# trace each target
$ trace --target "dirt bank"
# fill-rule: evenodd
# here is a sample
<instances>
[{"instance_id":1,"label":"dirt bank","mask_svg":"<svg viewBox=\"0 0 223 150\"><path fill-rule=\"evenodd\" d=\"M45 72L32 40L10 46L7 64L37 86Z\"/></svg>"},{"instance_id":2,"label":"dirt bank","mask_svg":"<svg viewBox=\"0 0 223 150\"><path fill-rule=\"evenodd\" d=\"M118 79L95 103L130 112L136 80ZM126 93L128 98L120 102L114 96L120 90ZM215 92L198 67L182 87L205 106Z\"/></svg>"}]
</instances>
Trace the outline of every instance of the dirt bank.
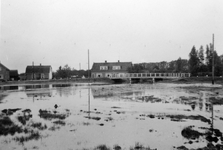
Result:
<instances>
[{"instance_id":1,"label":"dirt bank","mask_svg":"<svg viewBox=\"0 0 223 150\"><path fill-rule=\"evenodd\" d=\"M51 80L33 80L17 81L12 81L4 82L0 82L0 85L28 85L33 84L31 85L38 84L49 84L47 83L56 84L60 84L77 83L85 83L102 84L109 84L113 83L112 80L111 80L107 78L88 79L82 79L76 78L78 79L65 79L53 80L55 79Z\"/></svg>"},{"instance_id":2,"label":"dirt bank","mask_svg":"<svg viewBox=\"0 0 223 150\"><path fill-rule=\"evenodd\" d=\"M170 79L166 79L162 81L158 81L160 82L169 83L187 83L185 84L189 83L187 84L196 83L208 83L212 84L212 77L191 77L189 78ZM223 86L223 78L221 77L215 77L214 80L215 84L222 84Z\"/></svg>"}]
</instances>

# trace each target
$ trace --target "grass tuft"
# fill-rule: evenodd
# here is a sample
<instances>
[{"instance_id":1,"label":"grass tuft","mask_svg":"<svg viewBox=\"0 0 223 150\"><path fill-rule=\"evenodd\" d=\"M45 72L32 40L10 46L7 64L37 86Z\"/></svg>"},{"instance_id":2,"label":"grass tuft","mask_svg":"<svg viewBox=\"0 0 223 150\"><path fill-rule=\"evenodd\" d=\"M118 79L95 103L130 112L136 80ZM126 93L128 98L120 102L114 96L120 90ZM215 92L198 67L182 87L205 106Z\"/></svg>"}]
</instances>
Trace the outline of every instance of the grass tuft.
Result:
<instances>
[{"instance_id":1,"label":"grass tuft","mask_svg":"<svg viewBox=\"0 0 223 150\"><path fill-rule=\"evenodd\" d=\"M46 110L41 110L40 108L39 112L39 116L44 119L48 120L55 119L59 119L63 120L68 116L66 114L62 114L52 113L51 112Z\"/></svg>"},{"instance_id":2,"label":"grass tuft","mask_svg":"<svg viewBox=\"0 0 223 150\"><path fill-rule=\"evenodd\" d=\"M94 150L112 150L110 148L105 145L100 145L96 147L95 146Z\"/></svg>"},{"instance_id":3,"label":"grass tuft","mask_svg":"<svg viewBox=\"0 0 223 150\"><path fill-rule=\"evenodd\" d=\"M39 122L37 123L33 123L32 122L31 127L36 128L40 130L44 130L48 128L47 127L46 125L41 125L43 124Z\"/></svg>"},{"instance_id":4,"label":"grass tuft","mask_svg":"<svg viewBox=\"0 0 223 150\"><path fill-rule=\"evenodd\" d=\"M203 134L195 130L194 131L191 127L187 127L183 129L181 133L183 137L187 138L188 139L195 139L200 138L198 137L203 135Z\"/></svg>"},{"instance_id":5,"label":"grass tuft","mask_svg":"<svg viewBox=\"0 0 223 150\"><path fill-rule=\"evenodd\" d=\"M58 120L53 122L55 124L56 124L64 126L66 123L64 121Z\"/></svg>"},{"instance_id":6,"label":"grass tuft","mask_svg":"<svg viewBox=\"0 0 223 150\"><path fill-rule=\"evenodd\" d=\"M19 126L14 124L9 117L5 117L2 119L0 119L0 136L2 135L6 136L10 134L10 135L14 135L17 131L17 133L20 133L24 130Z\"/></svg>"},{"instance_id":7,"label":"grass tuft","mask_svg":"<svg viewBox=\"0 0 223 150\"><path fill-rule=\"evenodd\" d=\"M37 140L42 137L41 136L39 133L40 132L37 132L31 131L30 135L28 136L15 137L14 140L18 142L22 143L32 140Z\"/></svg>"}]
</instances>

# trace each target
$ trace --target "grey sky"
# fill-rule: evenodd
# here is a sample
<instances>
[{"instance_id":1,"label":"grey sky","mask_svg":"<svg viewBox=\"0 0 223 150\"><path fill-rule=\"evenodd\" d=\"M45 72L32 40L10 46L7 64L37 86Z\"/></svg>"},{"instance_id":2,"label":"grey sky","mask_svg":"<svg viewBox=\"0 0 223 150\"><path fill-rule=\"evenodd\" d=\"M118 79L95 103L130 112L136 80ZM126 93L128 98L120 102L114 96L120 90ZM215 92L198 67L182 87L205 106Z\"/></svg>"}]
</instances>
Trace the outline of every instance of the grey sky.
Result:
<instances>
[{"instance_id":1,"label":"grey sky","mask_svg":"<svg viewBox=\"0 0 223 150\"><path fill-rule=\"evenodd\" d=\"M122 0L1 0L1 32L0 61L10 69L18 69L20 73L25 72L26 65L31 65L34 60L34 64L52 65L54 72L61 66L67 64L73 68L78 69L81 62L81 69L87 69L87 51L89 48L91 65L93 62L112 61L132 61L133 63L144 62L148 62L169 61L178 59L179 57L188 59L188 55L193 45L198 49L201 45L205 46L212 42L212 34L215 33L215 46L218 54L223 54L223 0Z\"/></svg>"}]
</instances>

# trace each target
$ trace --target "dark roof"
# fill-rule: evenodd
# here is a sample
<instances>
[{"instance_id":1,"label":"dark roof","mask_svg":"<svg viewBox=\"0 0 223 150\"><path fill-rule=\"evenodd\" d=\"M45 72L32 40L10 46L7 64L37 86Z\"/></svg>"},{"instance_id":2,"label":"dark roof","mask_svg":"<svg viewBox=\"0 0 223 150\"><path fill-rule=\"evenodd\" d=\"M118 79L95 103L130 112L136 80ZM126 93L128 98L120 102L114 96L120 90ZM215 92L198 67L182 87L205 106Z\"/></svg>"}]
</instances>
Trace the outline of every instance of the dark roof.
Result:
<instances>
[{"instance_id":1,"label":"dark roof","mask_svg":"<svg viewBox=\"0 0 223 150\"><path fill-rule=\"evenodd\" d=\"M18 70L10 70L10 76L18 76Z\"/></svg>"},{"instance_id":2,"label":"dark roof","mask_svg":"<svg viewBox=\"0 0 223 150\"><path fill-rule=\"evenodd\" d=\"M94 63L92 67L91 71L105 71L103 72L110 71L115 71L113 70L112 70L112 66L121 66L121 69L119 70L115 70L118 71L127 71L129 67L132 67L132 62L105 62L101 63ZM108 66L108 70L100 70L100 66Z\"/></svg>"},{"instance_id":3,"label":"dark roof","mask_svg":"<svg viewBox=\"0 0 223 150\"><path fill-rule=\"evenodd\" d=\"M0 66L4 67L6 70L11 71L1 63L0 62Z\"/></svg>"},{"instance_id":4,"label":"dark roof","mask_svg":"<svg viewBox=\"0 0 223 150\"><path fill-rule=\"evenodd\" d=\"M51 66L27 66L26 69L26 73L50 73Z\"/></svg>"}]
</instances>

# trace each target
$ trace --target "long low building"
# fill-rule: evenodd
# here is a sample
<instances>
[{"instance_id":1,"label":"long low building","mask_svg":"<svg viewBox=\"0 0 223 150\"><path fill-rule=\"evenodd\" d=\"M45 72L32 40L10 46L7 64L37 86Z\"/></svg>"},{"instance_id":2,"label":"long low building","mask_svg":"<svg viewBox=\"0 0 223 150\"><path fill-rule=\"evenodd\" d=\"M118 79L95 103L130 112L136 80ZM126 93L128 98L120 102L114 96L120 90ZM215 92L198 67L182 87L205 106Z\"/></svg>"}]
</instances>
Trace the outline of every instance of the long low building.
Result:
<instances>
[{"instance_id":1,"label":"long low building","mask_svg":"<svg viewBox=\"0 0 223 150\"><path fill-rule=\"evenodd\" d=\"M121 61L115 62L108 62L106 61L102 63L94 63L91 70L91 77L94 78L109 77L107 78L112 77L121 76L125 76L126 73L128 73L128 69L132 67L132 62L119 62Z\"/></svg>"},{"instance_id":2,"label":"long low building","mask_svg":"<svg viewBox=\"0 0 223 150\"><path fill-rule=\"evenodd\" d=\"M48 79L52 79L52 67L50 66L46 66L40 65L38 66L27 66L26 69L26 79L29 80L33 80Z\"/></svg>"}]
</instances>

